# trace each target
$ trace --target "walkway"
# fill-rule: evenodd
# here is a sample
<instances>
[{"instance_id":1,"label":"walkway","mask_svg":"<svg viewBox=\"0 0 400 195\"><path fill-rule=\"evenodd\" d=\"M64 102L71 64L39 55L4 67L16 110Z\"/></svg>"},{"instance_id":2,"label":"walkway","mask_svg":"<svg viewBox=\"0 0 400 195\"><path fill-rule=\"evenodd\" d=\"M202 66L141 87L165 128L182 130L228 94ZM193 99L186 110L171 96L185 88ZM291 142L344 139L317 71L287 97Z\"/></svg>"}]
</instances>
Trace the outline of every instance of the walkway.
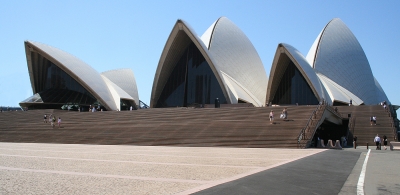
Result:
<instances>
[{"instance_id":1,"label":"walkway","mask_svg":"<svg viewBox=\"0 0 400 195\"><path fill-rule=\"evenodd\" d=\"M188 194L192 193L205 194L343 194L356 194L356 187L359 175L367 149L330 150L310 149L302 150L292 149L191 147L137 146L57 144L23 143L10 143L0 142L0 194ZM369 159L365 183L365 194L400 194L400 187L393 181L398 178L395 168L400 159L400 153L388 151L371 151ZM390 158L395 161L386 160Z\"/></svg>"}]
</instances>

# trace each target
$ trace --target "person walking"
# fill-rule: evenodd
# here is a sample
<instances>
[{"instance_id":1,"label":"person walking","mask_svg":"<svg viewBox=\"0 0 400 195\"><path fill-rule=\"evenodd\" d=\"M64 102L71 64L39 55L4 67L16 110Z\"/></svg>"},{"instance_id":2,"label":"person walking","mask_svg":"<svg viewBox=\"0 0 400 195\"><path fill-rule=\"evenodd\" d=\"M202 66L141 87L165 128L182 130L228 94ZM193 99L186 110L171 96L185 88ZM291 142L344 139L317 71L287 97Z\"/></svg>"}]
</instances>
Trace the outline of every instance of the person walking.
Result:
<instances>
[{"instance_id":1,"label":"person walking","mask_svg":"<svg viewBox=\"0 0 400 195\"><path fill-rule=\"evenodd\" d=\"M387 138L385 134L383 137L383 141L385 150L387 150Z\"/></svg>"},{"instance_id":2,"label":"person walking","mask_svg":"<svg viewBox=\"0 0 400 195\"><path fill-rule=\"evenodd\" d=\"M48 115L44 114L44 123L47 123L47 116Z\"/></svg>"},{"instance_id":3,"label":"person walking","mask_svg":"<svg viewBox=\"0 0 400 195\"><path fill-rule=\"evenodd\" d=\"M355 136L354 135L353 140L354 149L356 149L357 145L357 136Z\"/></svg>"},{"instance_id":4,"label":"person walking","mask_svg":"<svg viewBox=\"0 0 400 195\"><path fill-rule=\"evenodd\" d=\"M271 110L271 112L269 114L270 124L273 124L274 116L273 110Z\"/></svg>"},{"instance_id":5,"label":"person walking","mask_svg":"<svg viewBox=\"0 0 400 195\"><path fill-rule=\"evenodd\" d=\"M377 135L379 134L377 134L374 139L374 141L376 144L376 150L377 150L381 149L379 147L379 145L381 141L380 137Z\"/></svg>"},{"instance_id":6,"label":"person walking","mask_svg":"<svg viewBox=\"0 0 400 195\"><path fill-rule=\"evenodd\" d=\"M58 121L58 128L61 128L61 118L59 116Z\"/></svg>"},{"instance_id":7,"label":"person walking","mask_svg":"<svg viewBox=\"0 0 400 195\"><path fill-rule=\"evenodd\" d=\"M375 116L371 117L373 118L373 122L375 126L376 125L377 117Z\"/></svg>"}]
</instances>

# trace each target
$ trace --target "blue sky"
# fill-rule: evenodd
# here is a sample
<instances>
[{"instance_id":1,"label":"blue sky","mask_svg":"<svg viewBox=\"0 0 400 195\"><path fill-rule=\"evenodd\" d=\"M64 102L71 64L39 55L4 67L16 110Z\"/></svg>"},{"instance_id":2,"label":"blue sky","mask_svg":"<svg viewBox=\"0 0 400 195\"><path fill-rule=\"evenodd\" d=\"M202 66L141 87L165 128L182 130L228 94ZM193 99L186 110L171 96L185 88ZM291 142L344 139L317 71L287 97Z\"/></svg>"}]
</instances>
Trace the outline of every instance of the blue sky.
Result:
<instances>
[{"instance_id":1,"label":"blue sky","mask_svg":"<svg viewBox=\"0 0 400 195\"><path fill-rule=\"evenodd\" d=\"M319 33L331 19L338 17L350 28L364 49L374 74L393 104L400 104L400 99L397 87L399 81L397 72L400 60L400 21L400 0L374 1L339 0L331 1L306 0L298 1L269 1L265 0L255 1L184 0L166 1L117 1L94 0L80 1L40 1L8 1L2 0L0 8L0 27L1 31L0 42L0 106L18 106L18 103L32 95L32 91L27 66L24 45L25 40L37 41L63 50L81 59L99 72L115 69L129 68L134 71L139 92L139 96L142 101L149 103L154 76L162 50L177 19L183 19L201 36L213 22L222 16L229 18L246 34L255 47L264 65L268 76L278 43L287 43L295 47L305 56Z\"/></svg>"}]
</instances>

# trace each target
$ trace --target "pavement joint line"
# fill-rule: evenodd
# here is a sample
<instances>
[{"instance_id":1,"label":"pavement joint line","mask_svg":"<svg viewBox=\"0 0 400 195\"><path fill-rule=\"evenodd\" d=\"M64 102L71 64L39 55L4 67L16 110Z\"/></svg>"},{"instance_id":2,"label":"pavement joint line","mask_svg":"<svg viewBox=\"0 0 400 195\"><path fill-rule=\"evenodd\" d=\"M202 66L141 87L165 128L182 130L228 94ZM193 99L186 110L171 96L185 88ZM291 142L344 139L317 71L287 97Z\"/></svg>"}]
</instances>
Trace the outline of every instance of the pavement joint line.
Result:
<instances>
[{"instance_id":1,"label":"pavement joint line","mask_svg":"<svg viewBox=\"0 0 400 195\"><path fill-rule=\"evenodd\" d=\"M170 165L177 166L175 165L184 166L197 166L216 167L220 167L239 168L251 168L255 169L262 168L264 167L258 166L250 166L230 165L217 165L199 164L179 163L162 163L150 162L136 161L132 161L112 160L92 159L73 158L57 157L49 157L37 156L17 155L0 154L0 156L18 157L27 158L40 158L47 159L66 160L86 161L103 162L113 162L124 163L143 164L162 165Z\"/></svg>"},{"instance_id":2,"label":"pavement joint line","mask_svg":"<svg viewBox=\"0 0 400 195\"><path fill-rule=\"evenodd\" d=\"M116 175L106 174L102 174L86 173L78 172L58 171L43 170L35 169L28 169L20 168L8 167L0 166L0 170L18 171L39 173L56 174L70 175L83 176L97 177L108 178L126 179L139 180L154 181L167 182L171 182L188 183L203 184L208 183L211 181L197 180L188 180L182 179L162 178L145 177L133 176Z\"/></svg>"},{"instance_id":3,"label":"pavement joint line","mask_svg":"<svg viewBox=\"0 0 400 195\"><path fill-rule=\"evenodd\" d=\"M227 159L261 159L270 158L270 156L260 157L254 158L256 157L250 158L242 158L228 157L224 157L214 156L216 157L210 156L202 156L182 155L166 155L146 154L138 154L130 153L132 154L120 153L112 153L94 152L74 152L74 154L95 154L114 155L134 156L153 156L172 157L180 157L184 158L189 157L207 158L222 159L226 158ZM71 151L64 151L44 150L33 150L25 149L5 148L0 148L0 152L2 150L9 150L13 151L17 150L28 151L46 152L61 153L71 153ZM275 160L288 160L292 158L290 158L278 158ZM244 153L247 155L251 155L258 154L260 153ZM285 154L277 154L273 156L280 155L287 155ZM214 154L218 154L216 153L211 153ZM226 154L224 153L219 153L222 154Z\"/></svg>"},{"instance_id":4,"label":"pavement joint line","mask_svg":"<svg viewBox=\"0 0 400 195\"><path fill-rule=\"evenodd\" d=\"M367 164L369 157L369 156L371 149L369 149L366 155L362 168L357 185L357 195L364 195L364 183L366 170Z\"/></svg>"},{"instance_id":5,"label":"pavement joint line","mask_svg":"<svg viewBox=\"0 0 400 195\"><path fill-rule=\"evenodd\" d=\"M254 170L252 170L246 173L239 174L229 178L219 179L221 180L215 180L214 182L210 182L182 192L175 194L176 195L184 195L191 194L210 188L218 185L236 180L244 177L258 173L266 170L280 166L309 156L328 150L329 149L322 149L320 150L316 150L311 153L286 161L275 164L262 168Z\"/></svg>"}]
</instances>

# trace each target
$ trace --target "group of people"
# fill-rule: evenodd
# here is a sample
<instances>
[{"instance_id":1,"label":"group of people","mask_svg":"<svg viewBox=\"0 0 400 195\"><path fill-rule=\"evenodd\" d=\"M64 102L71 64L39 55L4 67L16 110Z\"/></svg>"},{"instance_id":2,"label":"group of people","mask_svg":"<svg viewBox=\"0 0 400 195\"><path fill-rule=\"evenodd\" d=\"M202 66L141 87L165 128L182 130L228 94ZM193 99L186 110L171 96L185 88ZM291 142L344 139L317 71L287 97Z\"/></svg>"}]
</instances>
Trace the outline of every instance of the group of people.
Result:
<instances>
[{"instance_id":1,"label":"group of people","mask_svg":"<svg viewBox=\"0 0 400 195\"><path fill-rule=\"evenodd\" d=\"M380 146L382 142L382 141L378 134L377 134L374 139L374 141L376 145L376 150L381 150ZM385 134L383 137L383 141L384 149L387 150L387 138Z\"/></svg>"},{"instance_id":2,"label":"group of people","mask_svg":"<svg viewBox=\"0 0 400 195\"><path fill-rule=\"evenodd\" d=\"M89 107L89 112L92 112L103 111L103 109L101 109L100 103L97 107L97 109L95 105L92 106L91 104Z\"/></svg>"},{"instance_id":3,"label":"group of people","mask_svg":"<svg viewBox=\"0 0 400 195\"><path fill-rule=\"evenodd\" d=\"M372 125L376 125L376 123L377 117L375 116L371 116L370 119L370 123L371 127Z\"/></svg>"},{"instance_id":4,"label":"group of people","mask_svg":"<svg viewBox=\"0 0 400 195\"><path fill-rule=\"evenodd\" d=\"M282 118L285 122L287 119L288 115L287 108L284 108L280 116L280 118ZM274 124L274 112L272 109L269 114L270 124Z\"/></svg>"},{"instance_id":5,"label":"group of people","mask_svg":"<svg viewBox=\"0 0 400 195\"><path fill-rule=\"evenodd\" d=\"M51 125L53 129L55 127L56 117L53 115L51 113L49 117L47 117L47 114L44 114L44 123L45 123L49 122ZM58 117L57 124L58 122L58 127L61 128L61 117Z\"/></svg>"}]
</instances>

